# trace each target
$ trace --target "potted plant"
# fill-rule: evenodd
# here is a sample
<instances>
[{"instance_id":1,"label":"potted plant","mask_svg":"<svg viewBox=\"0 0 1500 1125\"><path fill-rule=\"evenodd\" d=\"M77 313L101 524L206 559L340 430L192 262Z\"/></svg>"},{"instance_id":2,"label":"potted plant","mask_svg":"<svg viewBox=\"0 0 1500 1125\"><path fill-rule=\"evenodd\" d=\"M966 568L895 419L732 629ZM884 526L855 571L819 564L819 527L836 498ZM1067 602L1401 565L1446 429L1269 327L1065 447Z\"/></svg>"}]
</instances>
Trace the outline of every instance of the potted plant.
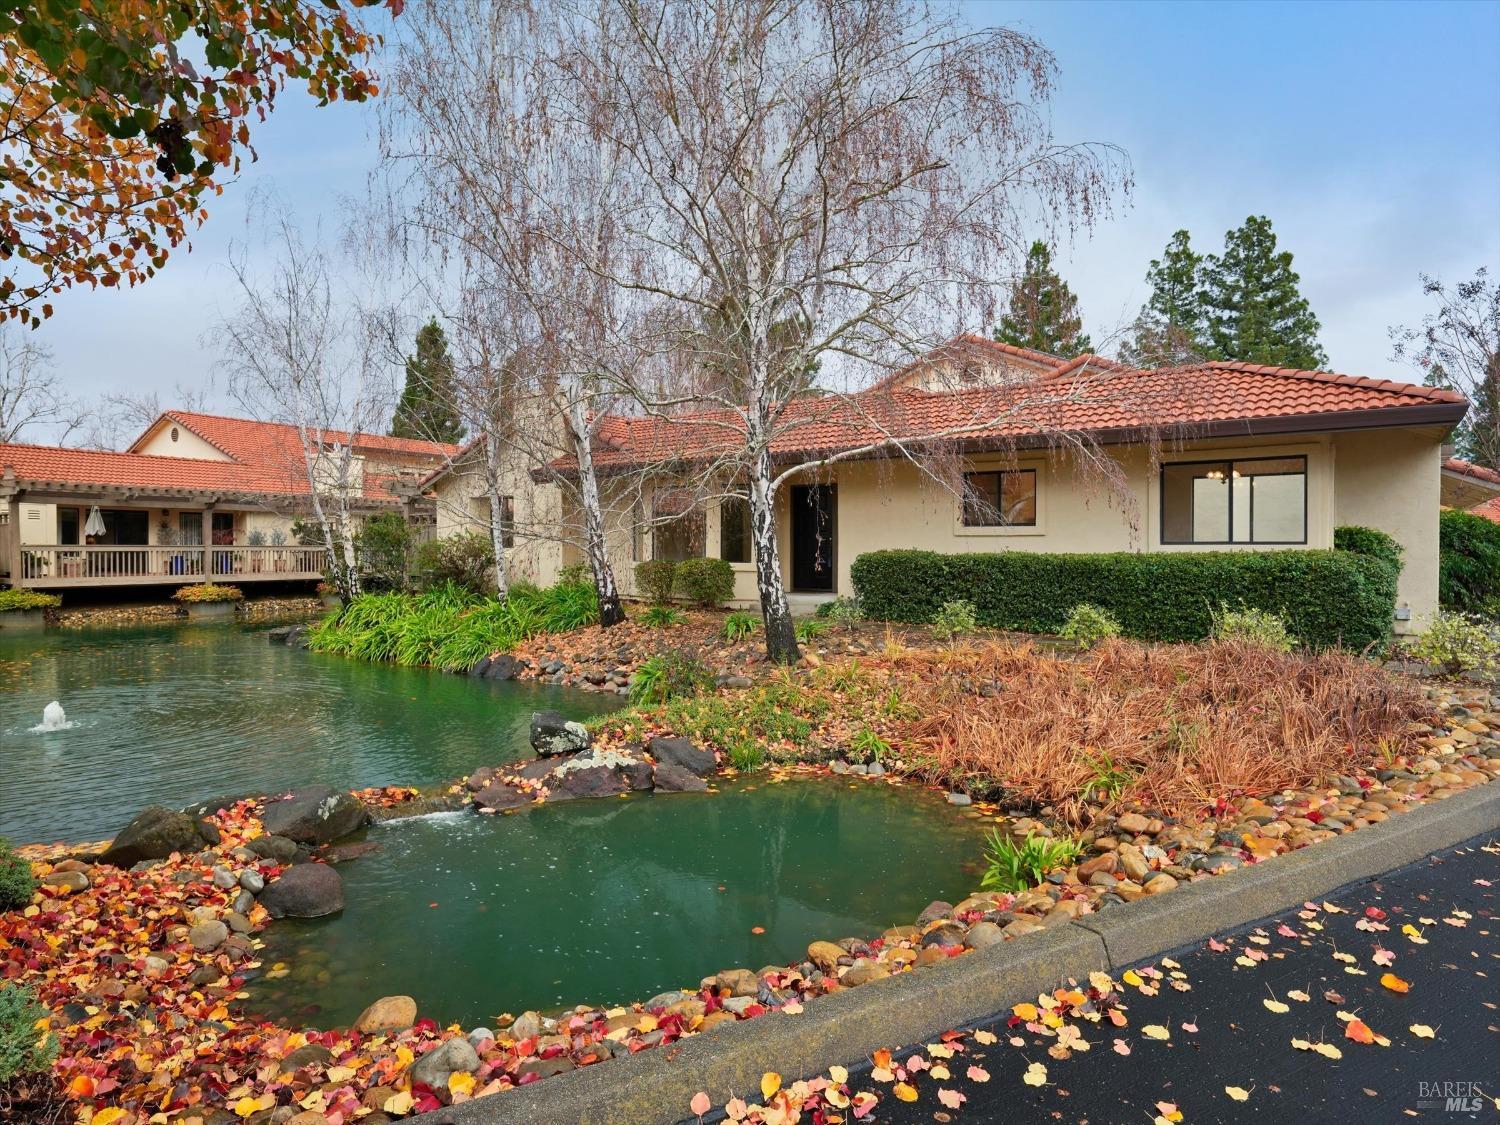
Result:
<instances>
[{"instance_id":1,"label":"potted plant","mask_svg":"<svg viewBox=\"0 0 1500 1125\"><path fill-rule=\"evenodd\" d=\"M249 532L247 536L247 545L254 548L264 547L267 542L267 535L263 530L257 529ZM260 551L256 551L251 554L251 573L260 573L263 565L263 559Z\"/></svg>"},{"instance_id":2,"label":"potted plant","mask_svg":"<svg viewBox=\"0 0 1500 1125\"><path fill-rule=\"evenodd\" d=\"M287 560L283 549L287 543L287 535L280 527L273 529L270 535L270 542L277 549L273 561L274 570L278 572L285 572L287 568Z\"/></svg>"},{"instance_id":3,"label":"potted plant","mask_svg":"<svg viewBox=\"0 0 1500 1125\"><path fill-rule=\"evenodd\" d=\"M28 630L45 628L45 611L61 606L61 598L57 595L28 590L7 588L0 590L0 630Z\"/></svg>"}]
</instances>

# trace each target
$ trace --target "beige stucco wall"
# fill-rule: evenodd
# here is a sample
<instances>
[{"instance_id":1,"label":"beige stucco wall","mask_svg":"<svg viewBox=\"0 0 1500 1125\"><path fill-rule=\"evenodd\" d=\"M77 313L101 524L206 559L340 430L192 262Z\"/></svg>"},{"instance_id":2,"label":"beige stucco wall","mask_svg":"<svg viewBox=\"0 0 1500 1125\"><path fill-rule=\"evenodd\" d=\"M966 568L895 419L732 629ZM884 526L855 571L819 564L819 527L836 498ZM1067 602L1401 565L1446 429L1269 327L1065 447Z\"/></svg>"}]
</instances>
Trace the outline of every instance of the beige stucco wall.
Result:
<instances>
[{"instance_id":1,"label":"beige stucco wall","mask_svg":"<svg viewBox=\"0 0 1500 1125\"><path fill-rule=\"evenodd\" d=\"M145 454L224 461L232 461L229 456L185 427L162 419L149 431L136 451ZM177 433L177 440L171 439L174 429Z\"/></svg>"},{"instance_id":2,"label":"beige stucco wall","mask_svg":"<svg viewBox=\"0 0 1500 1125\"><path fill-rule=\"evenodd\" d=\"M555 536L561 523L561 497L555 487L537 485L531 479L524 464L513 455L502 467L500 494L512 496L516 531L513 546L505 551L508 577L545 585L554 582L564 561L562 545ZM479 452L473 451L458 460L451 470L436 480L431 489L436 501L435 535L441 539L472 530L490 535L488 490Z\"/></svg>"}]
</instances>

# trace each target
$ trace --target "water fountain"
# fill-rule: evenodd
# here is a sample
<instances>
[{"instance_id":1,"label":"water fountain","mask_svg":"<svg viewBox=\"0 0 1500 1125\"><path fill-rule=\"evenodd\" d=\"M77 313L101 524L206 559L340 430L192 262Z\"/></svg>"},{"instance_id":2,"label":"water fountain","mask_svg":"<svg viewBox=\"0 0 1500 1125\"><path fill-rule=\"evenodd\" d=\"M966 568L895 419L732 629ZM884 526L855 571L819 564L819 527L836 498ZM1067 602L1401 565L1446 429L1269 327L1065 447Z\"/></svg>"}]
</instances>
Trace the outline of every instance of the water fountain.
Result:
<instances>
[{"instance_id":1,"label":"water fountain","mask_svg":"<svg viewBox=\"0 0 1500 1125\"><path fill-rule=\"evenodd\" d=\"M52 732L70 729L74 724L66 718L65 710L59 702L55 700L44 706L42 722L30 729L34 732Z\"/></svg>"}]
</instances>

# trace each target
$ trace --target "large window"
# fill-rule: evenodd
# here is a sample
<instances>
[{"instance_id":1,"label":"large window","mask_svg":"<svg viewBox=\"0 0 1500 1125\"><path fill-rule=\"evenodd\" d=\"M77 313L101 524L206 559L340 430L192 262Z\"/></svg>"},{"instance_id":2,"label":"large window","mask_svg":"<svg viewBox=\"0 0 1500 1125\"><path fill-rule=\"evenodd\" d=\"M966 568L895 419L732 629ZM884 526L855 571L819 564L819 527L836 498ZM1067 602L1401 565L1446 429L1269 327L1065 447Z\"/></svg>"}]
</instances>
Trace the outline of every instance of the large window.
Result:
<instances>
[{"instance_id":1,"label":"large window","mask_svg":"<svg viewBox=\"0 0 1500 1125\"><path fill-rule=\"evenodd\" d=\"M702 512L694 506L692 494L685 490L668 489L657 491L653 499L653 529L652 558L678 561L704 556L704 521Z\"/></svg>"},{"instance_id":2,"label":"large window","mask_svg":"<svg viewBox=\"0 0 1500 1125\"><path fill-rule=\"evenodd\" d=\"M747 563L751 561L751 524L748 498L744 496L729 496L720 501L720 558L731 563Z\"/></svg>"},{"instance_id":3,"label":"large window","mask_svg":"<svg viewBox=\"0 0 1500 1125\"><path fill-rule=\"evenodd\" d=\"M1307 542L1306 515L1306 457L1167 464L1162 468L1162 542L1166 544L1301 544Z\"/></svg>"},{"instance_id":4,"label":"large window","mask_svg":"<svg viewBox=\"0 0 1500 1125\"><path fill-rule=\"evenodd\" d=\"M1015 526L1034 527L1036 523L1036 470L1020 470L973 472L964 474L963 525L971 527L1000 527Z\"/></svg>"}]
</instances>

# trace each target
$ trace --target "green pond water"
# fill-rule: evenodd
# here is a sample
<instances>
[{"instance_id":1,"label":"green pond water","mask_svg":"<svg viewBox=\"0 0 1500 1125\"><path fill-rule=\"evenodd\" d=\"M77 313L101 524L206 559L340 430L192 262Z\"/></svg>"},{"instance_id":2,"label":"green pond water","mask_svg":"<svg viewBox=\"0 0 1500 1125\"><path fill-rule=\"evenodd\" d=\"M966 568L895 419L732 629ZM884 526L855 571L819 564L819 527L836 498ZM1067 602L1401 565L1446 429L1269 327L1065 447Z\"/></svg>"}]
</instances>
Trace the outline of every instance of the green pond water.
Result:
<instances>
[{"instance_id":1,"label":"green pond water","mask_svg":"<svg viewBox=\"0 0 1500 1125\"><path fill-rule=\"evenodd\" d=\"M275 922L266 933L265 967L284 963L288 976L251 981L251 1008L268 1016L324 1027L348 1024L377 996L404 993L416 997L422 1014L475 1027L503 1012L643 1000L672 987L696 988L701 977L727 967L759 968L801 960L809 940L875 936L890 925L907 924L934 898L965 894L977 884L981 839L975 825L930 792L876 783L793 778L779 783L761 779L723 784L717 794L650 795L552 804L497 817L444 813L378 825L365 834L380 850L342 866L347 908L333 919Z\"/></svg>"},{"instance_id":2,"label":"green pond water","mask_svg":"<svg viewBox=\"0 0 1500 1125\"><path fill-rule=\"evenodd\" d=\"M614 707L618 699L555 687L489 682L425 670L366 664L268 644L267 625L183 624L133 628L0 634L0 834L16 842L96 839L111 836L148 802L177 807L198 800L320 784L344 787L442 782L525 752L531 710L552 707L579 718ZM63 731L37 732L45 705L59 700L72 726Z\"/></svg>"}]
</instances>

